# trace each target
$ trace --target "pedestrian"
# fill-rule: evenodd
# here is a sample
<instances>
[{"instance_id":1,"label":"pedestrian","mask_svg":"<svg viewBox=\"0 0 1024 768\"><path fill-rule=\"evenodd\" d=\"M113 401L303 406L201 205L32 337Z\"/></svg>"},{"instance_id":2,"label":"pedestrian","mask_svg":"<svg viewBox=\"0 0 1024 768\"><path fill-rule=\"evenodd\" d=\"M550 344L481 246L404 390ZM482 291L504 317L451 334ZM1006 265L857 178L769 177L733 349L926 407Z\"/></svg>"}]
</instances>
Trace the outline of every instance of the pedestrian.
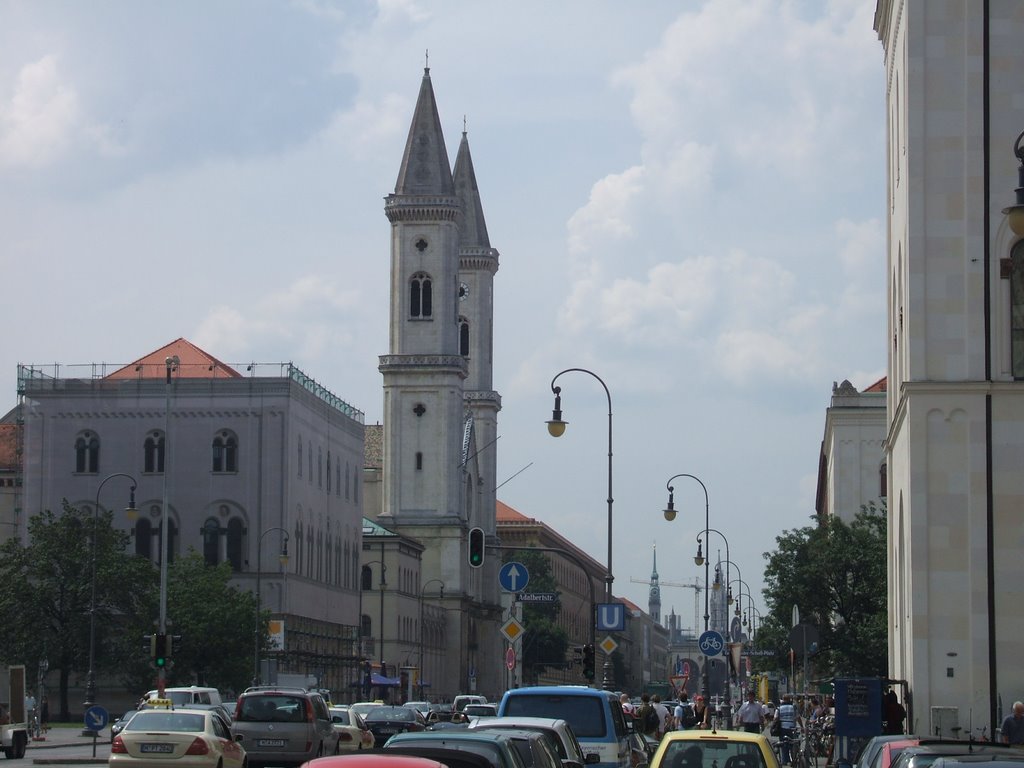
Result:
<instances>
[{"instance_id":1,"label":"pedestrian","mask_svg":"<svg viewBox=\"0 0 1024 768\"><path fill-rule=\"evenodd\" d=\"M662 703L660 695L656 693L652 696L651 701L652 705L655 709L658 715L658 726L656 732L656 737L659 741L666 732L671 729L670 724L671 714L666 705Z\"/></svg>"},{"instance_id":2,"label":"pedestrian","mask_svg":"<svg viewBox=\"0 0 1024 768\"><path fill-rule=\"evenodd\" d=\"M884 734L898 735L904 733L904 729L903 725L906 718L906 711L899 701L896 693L890 688L885 695L883 704Z\"/></svg>"},{"instance_id":3,"label":"pedestrian","mask_svg":"<svg viewBox=\"0 0 1024 768\"><path fill-rule=\"evenodd\" d=\"M631 718L635 718L635 709L627 693L622 693L620 696L620 705L623 712L624 716Z\"/></svg>"},{"instance_id":4,"label":"pedestrian","mask_svg":"<svg viewBox=\"0 0 1024 768\"><path fill-rule=\"evenodd\" d=\"M792 765L791 758L791 740L795 735L800 719L791 694L785 694L781 704L776 711L776 718L779 723L779 740L781 760L783 765Z\"/></svg>"},{"instance_id":5,"label":"pedestrian","mask_svg":"<svg viewBox=\"0 0 1024 768\"><path fill-rule=\"evenodd\" d=\"M641 696L641 704L636 713L636 726L641 733L652 738L656 738L656 734L660 724L660 720L656 708L651 702L649 694L645 692Z\"/></svg>"},{"instance_id":6,"label":"pedestrian","mask_svg":"<svg viewBox=\"0 0 1024 768\"><path fill-rule=\"evenodd\" d=\"M709 711L703 695L698 694L694 700L694 728L704 729L708 727L709 721Z\"/></svg>"},{"instance_id":7,"label":"pedestrian","mask_svg":"<svg viewBox=\"0 0 1024 768\"><path fill-rule=\"evenodd\" d=\"M742 730L751 733L760 733L763 728L764 722L763 710L760 703L756 701L756 695L754 689L747 690L746 700L740 707L737 715L738 723Z\"/></svg>"},{"instance_id":8,"label":"pedestrian","mask_svg":"<svg viewBox=\"0 0 1024 768\"><path fill-rule=\"evenodd\" d=\"M684 690L674 710L674 714L675 726L677 730L686 730L691 729L696 725L697 721L693 706L689 701L688 695Z\"/></svg>"},{"instance_id":9,"label":"pedestrian","mask_svg":"<svg viewBox=\"0 0 1024 768\"><path fill-rule=\"evenodd\" d=\"M1003 744L1014 745L1024 745L1024 704L1020 701L1015 701L1012 706L1012 713L1004 719L1000 729L1001 740Z\"/></svg>"}]
</instances>

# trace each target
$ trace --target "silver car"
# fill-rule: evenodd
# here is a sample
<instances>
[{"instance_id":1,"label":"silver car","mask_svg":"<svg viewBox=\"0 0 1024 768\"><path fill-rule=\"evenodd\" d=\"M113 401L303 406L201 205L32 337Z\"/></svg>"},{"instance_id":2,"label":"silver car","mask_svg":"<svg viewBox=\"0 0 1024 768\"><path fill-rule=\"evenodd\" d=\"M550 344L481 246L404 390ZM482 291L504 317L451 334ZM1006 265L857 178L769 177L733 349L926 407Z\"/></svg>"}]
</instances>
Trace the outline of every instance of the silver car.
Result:
<instances>
[{"instance_id":1,"label":"silver car","mask_svg":"<svg viewBox=\"0 0 1024 768\"><path fill-rule=\"evenodd\" d=\"M320 694L302 689L271 686L259 686L246 690L239 696L231 729L233 737L240 742L247 754L250 768L266 765L298 765L317 757L336 754L339 735L333 727L328 707Z\"/></svg>"}]
</instances>

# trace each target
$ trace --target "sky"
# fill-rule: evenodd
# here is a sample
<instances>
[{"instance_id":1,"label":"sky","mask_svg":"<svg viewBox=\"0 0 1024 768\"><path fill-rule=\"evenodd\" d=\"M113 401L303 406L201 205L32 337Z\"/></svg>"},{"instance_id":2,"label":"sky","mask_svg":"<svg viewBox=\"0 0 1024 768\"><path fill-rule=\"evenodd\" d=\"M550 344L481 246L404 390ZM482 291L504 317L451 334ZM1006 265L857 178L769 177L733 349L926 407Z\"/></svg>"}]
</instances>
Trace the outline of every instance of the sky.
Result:
<instances>
[{"instance_id":1,"label":"sky","mask_svg":"<svg viewBox=\"0 0 1024 768\"><path fill-rule=\"evenodd\" d=\"M0 253L8 334L0 349L0 412L15 406L17 364L125 364L183 336L228 364L291 362L379 424L384 410L378 357L388 352L390 232L382 201L394 188L426 57L451 161L466 128L492 246L501 253L495 281L494 383L503 400L498 429L498 499L542 521L607 563L608 412L612 410L613 558L614 592L645 608L655 546L664 615L674 610L688 628L703 611L686 585L704 574L692 560L707 510L713 556L728 557L760 607L763 565L779 534L812 522L819 452L833 383L848 379L861 390L885 375L885 126L883 51L872 28L873 0L565 0L351 0L180 0L0 0ZM548 437L554 375L571 367L592 372L561 375L565 436ZM675 486L676 521L664 521L668 478L683 472Z\"/></svg>"}]
</instances>

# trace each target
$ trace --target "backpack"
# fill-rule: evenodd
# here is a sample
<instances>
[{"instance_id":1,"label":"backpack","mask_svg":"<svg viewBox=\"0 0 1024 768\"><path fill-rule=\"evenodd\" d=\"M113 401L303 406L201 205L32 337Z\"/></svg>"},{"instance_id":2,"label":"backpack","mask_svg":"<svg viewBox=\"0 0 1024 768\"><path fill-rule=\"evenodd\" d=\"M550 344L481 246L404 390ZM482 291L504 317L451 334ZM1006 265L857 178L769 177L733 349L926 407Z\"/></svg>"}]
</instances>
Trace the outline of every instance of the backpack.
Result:
<instances>
[{"instance_id":1,"label":"backpack","mask_svg":"<svg viewBox=\"0 0 1024 768\"><path fill-rule=\"evenodd\" d=\"M697 724L698 720L692 704L681 704L682 714L680 721L680 725L686 729L691 729Z\"/></svg>"},{"instance_id":2,"label":"backpack","mask_svg":"<svg viewBox=\"0 0 1024 768\"><path fill-rule=\"evenodd\" d=\"M649 733L656 732L660 724L660 719L654 706L649 704L642 705L638 714L638 718L641 724L641 730L645 733Z\"/></svg>"}]
</instances>

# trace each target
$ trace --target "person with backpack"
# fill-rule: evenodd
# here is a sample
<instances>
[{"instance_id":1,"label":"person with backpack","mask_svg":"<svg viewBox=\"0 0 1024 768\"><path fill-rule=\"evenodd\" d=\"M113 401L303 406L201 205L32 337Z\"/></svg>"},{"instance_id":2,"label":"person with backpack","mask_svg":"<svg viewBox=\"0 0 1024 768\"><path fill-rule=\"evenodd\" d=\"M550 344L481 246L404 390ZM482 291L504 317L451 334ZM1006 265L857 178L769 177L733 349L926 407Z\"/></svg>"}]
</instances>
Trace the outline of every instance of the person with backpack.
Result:
<instances>
[{"instance_id":1,"label":"person with backpack","mask_svg":"<svg viewBox=\"0 0 1024 768\"><path fill-rule=\"evenodd\" d=\"M657 733L660 723L660 719L655 706L651 703L649 694L644 692L641 696L641 704L636 713L636 726L641 733L652 738L657 738Z\"/></svg>"},{"instance_id":2,"label":"person with backpack","mask_svg":"<svg viewBox=\"0 0 1024 768\"><path fill-rule=\"evenodd\" d=\"M674 715L677 730L686 730L694 728L697 723L697 718L693 706L689 701L688 695L685 691L681 694L680 699L675 708Z\"/></svg>"}]
</instances>

